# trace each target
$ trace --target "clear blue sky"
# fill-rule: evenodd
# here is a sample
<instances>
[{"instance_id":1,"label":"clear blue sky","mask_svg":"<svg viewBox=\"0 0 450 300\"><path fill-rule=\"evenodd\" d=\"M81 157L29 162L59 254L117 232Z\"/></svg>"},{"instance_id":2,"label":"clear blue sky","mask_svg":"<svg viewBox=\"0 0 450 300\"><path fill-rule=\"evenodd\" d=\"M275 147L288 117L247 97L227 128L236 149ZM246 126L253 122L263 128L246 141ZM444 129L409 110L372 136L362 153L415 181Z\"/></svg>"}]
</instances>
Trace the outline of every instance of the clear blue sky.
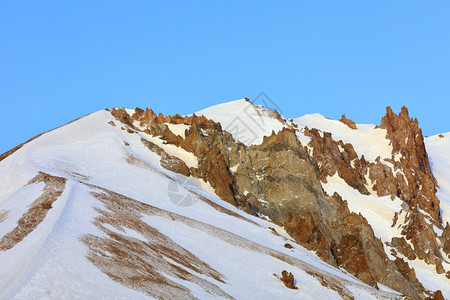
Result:
<instances>
[{"instance_id":1,"label":"clear blue sky","mask_svg":"<svg viewBox=\"0 0 450 300\"><path fill-rule=\"evenodd\" d=\"M277 103L286 117L294 117L317 112L331 118L339 118L342 113L359 123L379 123L389 104L397 113L402 105L407 105L412 116L417 117L426 135L450 131L450 0L331 1L185 1L12 1L0 0L0 99L2 115L0 121L1 153L36 135L91 112L109 107L150 107L165 114L187 114L212 105L245 97L253 98L263 90Z\"/></svg>"}]
</instances>

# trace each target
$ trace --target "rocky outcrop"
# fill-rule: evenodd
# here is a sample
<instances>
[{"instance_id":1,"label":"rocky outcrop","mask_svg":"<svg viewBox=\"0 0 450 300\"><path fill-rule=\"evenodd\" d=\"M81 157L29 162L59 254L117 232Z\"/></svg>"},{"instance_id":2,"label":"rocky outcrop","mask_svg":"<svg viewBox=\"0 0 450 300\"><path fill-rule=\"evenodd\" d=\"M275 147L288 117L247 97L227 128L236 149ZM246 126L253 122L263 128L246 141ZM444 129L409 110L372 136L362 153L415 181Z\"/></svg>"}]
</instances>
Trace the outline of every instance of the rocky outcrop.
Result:
<instances>
[{"instance_id":1,"label":"rocky outcrop","mask_svg":"<svg viewBox=\"0 0 450 300\"><path fill-rule=\"evenodd\" d=\"M346 118L345 114L344 113L339 121L343 123L349 127L349 128L353 129L357 129L357 127L354 121L351 120Z\"/></svg>"},{"instance_id":2,"label":"rocky outcrop","mask_svg":"<svg viewBox=\"0 0 450 300\"><path fill-rule=\"evenodd\" d=\"M440 221L439 201L436 196L436 181L433 176L426 151L422 134L416 119L410 119L406 107L396 116L388 106L386 115L382 120L380 128L386 129L386 138L390 141L393 150L390 158L383 159L379 156L375 161L367 162L363 156L359 157L355 152L352 145L333 140L331 134L314 129L305 128L303 133L310 138L309 146L312 150L312 155L317 162L322 182L326 182L327 177L337 174L350 186L356 189L362 194L374 193L379 196L385 196L398 197L405 202L408 217L399 224L403 229L403 237L394 238L391 242L391 246L410 259L418 258L436 266L436 270L439 274L445 271L442 266L442 259L436 239L437 237L432 225L441 226ZM406 240L415 245L413 250L409 245Z\"/></svg>"},{"instance_id":3,"label":"rocky outcrop","mask_svg":"<svg viewBox=\"0 0 450 300\"><path fill-rule=\"evenodd\" d=\"M396 155L400 156L397 167L403 171L405 179L403 185L398 184L397 189L397 195L413 209L419 207L429 214L434 221L441 222L439 206L439 201L436 196L436 181L432 173L427 153L425 148L424 139L421 129L419 128L417 119L410 119L407 107L402 107L401 111L398 115L394 113L390 107L386 108L386 116L382 118L380 128L387 130L386 138L390 139L393 150L393 159Z\"/></svg>"},{"instance_id":4,"label":"rocky outcrop","mask_svg":"<svg viewBox=\"0 0 450 300\"><path fill-rule=\"evenodd\" d=\"M396 265L398 270L403 277L417 290L422 290L423 292L423 287L416 277L414 268L410 268L408 263L404 261L404 260L400 258L396 258L394 261L395 265Z\"/></svg>"},{"instance_id":5,"label":"rocky outcrop","mask_svg":"<svg viewBox=\"0 0 450 300\"><path fill-rule=\"evenodd\" d=\"M450 259L450 225L447 223L446 227L445 227L441 236L440 237L442 251L446 254L448 259Z\"/></svg>"},{"instance_id":6,"label":"rocky outcrop","mask_svg":"<svg viewBox=\"0 0 450 300\"><path fill-rule=\"evenodd\" d=\"M312 147L313 151L312 155L319 165L319 170L322 182L326 182L326 177L335 175L336 173L350 186L356 189L363 194L370 194L366 187L367 182L366 181L364 175L366 173L367 163L364 158L358 159L358 156L351 144L345 144L341 141L334 141L330 133L326 132L322 132L315 128L311 129L305 128L305 135L309 136L311 140L308 146Z\"/></svg>"},{"instance_id":7,"label":"rocky outcrop","mask_svg":"<svg viewBox=\"0 0 450 300\"><path fill-rule=\"evenodd\" d=\"M388 106L386 116L382 120L379 128L386 129L386 138L390 140L393 149L391 158L382 159L378 157L374 162L367 162L363 155L359 158L351 144L345 144L341 141L334 141L330 133L320 131L316 129L305 128L304 132L311 140L308 145L313 149L312 155L318 163L322 181L326 183L326 177L331 176L337 173L348 184L363 194L374 192L379 196L395 195L407 203L412 210L416 210L418 207L428 214L436 226L441 220L439 206L439 201L436 196L436 181L431 171L430 165L424 143L424 139L417 120L409 118L408 110L404 107L397 116ZM372 184L371 191L367 191L369 183L366 179L367 174ZM344 115L341 121L348 122Z\"/></svg>"},{"instance_id":8,"label":"rocky outcrop","mask_svg":"<svg viewBox=\"0 0 450 300\"><path fill-rule=\"evenodd\" d=\"M139 124L139 127L145 127L143 131L154 136L157 136L169 143L182 148L187 151L192 153L198 158L198 168L192 167L188 170L173 157L166 164L163 157L161 161L161 165L168 165L172 164L176 171L185 175L189 174L208 182L214 189L217 195L227 202L236 206L240 207L246 211L252 213L250 206L243 195L237 187L229 168L229 162L226 154L228 150L224 145L228 145L234 148L243 146L235 142L230 133L222 131L221 125L201 116L194 115L186 117L182 117L178 115L173 116L164 116L161 114L156 115L151 109L136 109L130 120L122 113L116 113L119 119L128 123L126 124L133 124L136 120ZM189 125L190 127L185 133L184 138L171 132L167 124L180 124Z\"/></svg>"},{"instance_id":9,"label":"rocky outcrop","mask_svg":"<svg viewBox=\"0 0 450 300\"><path fill-rule=\"evenodd\" d=\"M442 259L436 239L436 235L431 225L426 222L422 214L418 212L411 212L406 218L402 233L406 239L410 241L414 247L414 254L420 259L425 261L426 263L435 265L437 273L443 273L445 272L442 265Z\"/></svg>"},{"instance_id":10,"label":"rocky outcrop","mask_svg":"<svg viewBox=\"0 0 450 300\"><path fill-rule=\"evenodd\" d=\"M287 288L293 289L297 289L297 287L295 285L295 280L293 275L290 271L289 273L285 270L283 270L282 273L281 280Z\"/></svg>"},{"instance_id":11,"label":"rocky outcrop","mask_svg":"<svg viewBox=\"0 0 450 300\"><path fill-rule=\"evenodd\" d=\"M141 137L141 142L151 151L156 153L161 156L160 165L164 168L173 172L181 174L185 176L190 176L190 172L189 169L184 161L174 156L167 154L162 148L155 144L149 141L142 138Z\"/></svg>"},{"instance_id":12,"label":"rocky outcrop","mask_svg":"<svg viewBox=\"0 0 450 300\"><path fill-rule=\"evenodd\" d=\"M404 237L393 237L391 243L388 245L396 249L399 253L403 255L410 260L413 260L417 258L412 247L408 244Z\"/></svg>"},{"instance_id":13,"label":"rocky outcrop","mask_svg":"<svg viewBox=\"0 0 450 300\"><path fill-rule=\"evenodd\" d=\"M443 295L441 290L436 290L438 291L435 291L431 297L427 297L426 300L445 300L444 296Z\"/></svg>"},{"instance_id":14,"label":"rocky outcrop","mask_svg":"<svg viewBox=\"0 0 450 300\"><path fill-rule=\"evenodd\" d=\"M228 133L222 130L221 125L203 117L194 115L187 117L156 115L152 110L135 110L131 120L121 113L116 113L116 119L121 120L130 127L134 124L140 124L136 129L161 138L167 143L172 144L194 154L198 160L198 167L189 169L190 174L209 183L222 199L247 211L267 216L274 222L284 226L288 233L306 248L313 250L323 259L332 264L343 268L370 285L375 286L379 282L414 298L422 294L423 288L414 285L400 273L396 264L388 259L380 240L376 238L367 220L360 215L350 212L346 202L337 194L329 196L323 191L320 180L330 171L310 156L306 148L301 145L297 138L295 128L285 129L264 138L262 144L248 147L237 141ZM323 140L328 149L346 149L342 155L341 151L335 151L336 157L331 157L329 165L334 167L340 159L344 161L336 171L346 177L349 182L363 192L368 193L362 182L364 178L358 175L363 173L364 163L354 167L357 156L352 146L334 142L329 135L324 135ZM167 123L189 125L183 137L170 131Z\"/></svg>"}]
</instances>

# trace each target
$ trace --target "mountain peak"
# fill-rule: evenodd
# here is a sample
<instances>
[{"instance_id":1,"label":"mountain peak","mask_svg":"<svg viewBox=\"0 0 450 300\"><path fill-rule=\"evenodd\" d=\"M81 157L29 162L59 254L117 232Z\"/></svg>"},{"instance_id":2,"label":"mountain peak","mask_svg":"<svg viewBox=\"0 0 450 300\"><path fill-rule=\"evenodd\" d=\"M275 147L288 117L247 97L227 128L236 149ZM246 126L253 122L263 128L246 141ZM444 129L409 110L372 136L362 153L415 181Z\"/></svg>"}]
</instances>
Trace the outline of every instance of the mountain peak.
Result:
<instances>
[{"instance_id":1,"label":"mountain peak","mask_svg":"<svg viewBox=\"0 0 450 300\"><path fill-rule=\"evenodd\" d=\"M398 299L402 294L415 299L425 298L440 289L445 297L449 297L449 226L443 227L450 210L450 194L447 134L424 139L416 122L403 110L396 116L389 107L380 127L356 124L343 115L341 120L331 120L319 114L306 115L291 121L274 111L242 99L207 108L188 116L166 116L151 109L132 109L118 108L97 112L37 137L5 154L0 161L0 265L0 298L63 297L204 298L309 298L326 297ZM279 278L284 271L292 277L288 289Z\"/></svg>"}]
</instances>

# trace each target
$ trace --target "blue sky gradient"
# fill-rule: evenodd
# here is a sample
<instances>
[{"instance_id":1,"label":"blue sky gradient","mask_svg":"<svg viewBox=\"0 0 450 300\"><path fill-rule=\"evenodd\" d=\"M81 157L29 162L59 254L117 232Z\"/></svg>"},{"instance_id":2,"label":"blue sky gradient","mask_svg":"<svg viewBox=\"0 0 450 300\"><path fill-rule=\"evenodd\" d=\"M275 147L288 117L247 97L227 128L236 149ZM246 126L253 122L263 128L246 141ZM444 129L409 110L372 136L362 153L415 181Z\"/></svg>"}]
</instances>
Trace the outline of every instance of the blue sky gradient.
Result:
<instances>
[{"instance_id":1,"label":"blue sky gradient","mask_svg":"<svg viewBox=\"0 0 450 300\"><path fill-rule=\"evenodd\" d=\"M148 107L165 114L188 114L219 103L247 97L252 99L262 91L266 92L288 118L318 112L329 118L339 118L343 113L358 123L379 123L389 104L397 113L406 104L412 116L417 117L426 136L450 131L450 17L450 1L437 0L353 1L72 1L0 1L0 101L3 113L0 122L0 154L38 134L66 123L85 114L109 107Z\"/></svg>"}]
</instances>

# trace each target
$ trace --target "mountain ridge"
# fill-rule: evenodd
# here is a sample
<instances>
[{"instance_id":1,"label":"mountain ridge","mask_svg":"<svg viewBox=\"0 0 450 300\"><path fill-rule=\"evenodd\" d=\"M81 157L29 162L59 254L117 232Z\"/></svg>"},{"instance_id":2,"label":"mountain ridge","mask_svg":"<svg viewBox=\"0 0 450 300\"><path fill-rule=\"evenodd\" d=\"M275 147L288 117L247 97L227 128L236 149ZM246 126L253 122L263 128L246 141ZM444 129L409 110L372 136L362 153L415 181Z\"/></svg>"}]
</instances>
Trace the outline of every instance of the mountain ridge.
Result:
<instances>
[{"instance_id":1,"label":"mountain ridge","mask_svg":"<svg viewBox=\"0 0 450 300\"><path fill-rule=\"evenodd\" d=\"M378 232L388 226L376 224L374 231L364 215L364 209L355 213L355 207L347 204L348 190L342 190L338 195L328 183L337 182L333 177L335 173L357 192L356 198L367 197L376 204L387 196L394 195L394 203L407 203L396 194L380 193L380 175L373 175L370 180L370 168L389 168L400 174L404 167L395 165L395 154L392 154L393 166L389 166L389 157L366 161L359 147L353 148L352 144L333 140L334 133L326 134L319 129L312 131L302 122L286 119L275 111L271 111L245 100L240 100L210 108L189 116L164 116L147 109L126 110L122 108L98 112L86 118L97 119L89 126L74 129L68 141L59 144L61 150L52 152L32 151L31 161L49 161L34 170L64 173L62 178L93 184L101 180L105 194L125 192L130 199L141 198L139 194L117 181L113 190L107 187L111 184L104 172L114 172L114 168L108 171L104 167L88 172L89 168L77 154L65 146L67 143L84 144L80 130L95 130L99 134L91 133L101 141L105 141L109 146L86 144L88 150L103 149L105 156L111 151L133 169L138 168L141 172L151 172L174 179L174 175L190 178L201 191L216 194L221 200L256 216L267 217L287 229L299 244L318 253L319 257L348 271L360 279L378 288L383 284L392 287L413 298L423 298L438 289L426 281L425 288L408 264L413 262L419 271L416 260L435 266L436 278L446 276L437 274L448 270L447 258L440 253L447 243L441 241L449 229L445 229L440 218L440 209L432 216L431 204L424 210L412 210L413 204L408 207L397 206L401 210L392 212L391 221L397 218L394 226L403 226L401 237L391 236L392 240L379 240ZM14 170L14 163L6 161L29 146L33 139L14 152L3 156L0 166L2 178L11 177L5 165ZM366 168L370 181L378 185L369 183L366 176L360 175L359 184L350 182L342 168L352 169L361 174ZM117 244L120 240L116 232L100 226L100 230ZM348 291L342 292L343 286L333 284L334 291L341 289L339 297L355 297L354 293ZM329 152L340 156L345 163L340 168L333 167L337 162ZM0 196L0 206L10 196L5 190L5 183ZM300 215L298 203L311 205ZM28 181L36 176L33 170L26 170ZM362 125L364 132L382 130ZM151 296L161 295L150 293L145 285L139 289ZM338 227L332 220L338 216L343 219ZM387 264L384 268L373 263L375 256L380 258L377 264ZM102 156L95 153L96 159L106 165ZM407 182L422 179L412 174ZM60 157L62 152L66 157L56 163L54 157ZM28 186L23 179L15 187ZM428 231L425 239L416 233ZM390 278L386 268L391 268L394 277ZM321 194L319 204L311 200ZM204 285L203 290L218 294ZM90 151L80 148L87 155L93 155ZM215 202L214 207L222 207L223 203ZM0 224L10 217L7 212ZM348 125L338 121L333 121L339 123L353 131ZM366 246L368 235L372 246ZM352 230L351 223L360 224ZM329 219L322 217L327 210ZM99 255L99 247L92 250ZM102 215L108 211L96 211ZM332 202L336 208L330 210ZM314 155L314 150L322 155ZM296 192L299 186L305 186Z\"/></svg>"}]
</instances>

